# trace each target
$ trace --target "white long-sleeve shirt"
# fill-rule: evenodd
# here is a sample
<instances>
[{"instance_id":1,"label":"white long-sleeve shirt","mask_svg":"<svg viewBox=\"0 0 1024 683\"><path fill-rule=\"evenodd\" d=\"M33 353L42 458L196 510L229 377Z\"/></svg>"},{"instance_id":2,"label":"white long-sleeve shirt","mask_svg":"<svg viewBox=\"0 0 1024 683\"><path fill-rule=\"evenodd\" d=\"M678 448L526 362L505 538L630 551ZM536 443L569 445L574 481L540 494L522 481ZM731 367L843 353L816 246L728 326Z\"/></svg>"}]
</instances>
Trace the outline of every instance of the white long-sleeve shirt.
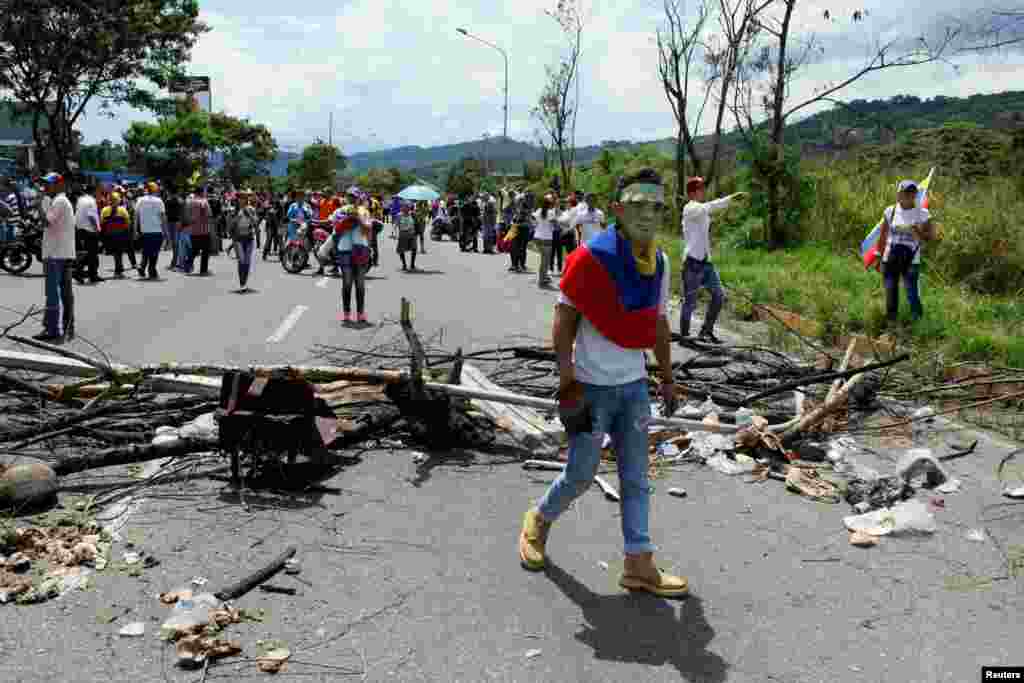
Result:
<instances>
[{"instance_id":1,"label":"white long-sleeve shirt","mask_svg":"<svg viewBox=\"0 0 1024 683\"><path fill-rule=\"evenodd\" d=\"M711 213L727 208L735 195L732 195L704 203L691 200L684 206L682 218L683 237L685 245L684 258L691 258L702 261L710 259L710 231Z\"/></svg>"},{"instance_id":2,"label":"white long-sleeve shirt","mask_svg":"<svg viewBox=\"0 0 1024 683\"><path fill-rule=\"evenodd\" d=\"M592 213L585 204L579 204L573 212L571 220L572 227L579 230L579 238L581 243L586 243L600 232L603 228L603 224L605 220L605 215L600 209L594 209Z\"/></svg>"}]
</instances>

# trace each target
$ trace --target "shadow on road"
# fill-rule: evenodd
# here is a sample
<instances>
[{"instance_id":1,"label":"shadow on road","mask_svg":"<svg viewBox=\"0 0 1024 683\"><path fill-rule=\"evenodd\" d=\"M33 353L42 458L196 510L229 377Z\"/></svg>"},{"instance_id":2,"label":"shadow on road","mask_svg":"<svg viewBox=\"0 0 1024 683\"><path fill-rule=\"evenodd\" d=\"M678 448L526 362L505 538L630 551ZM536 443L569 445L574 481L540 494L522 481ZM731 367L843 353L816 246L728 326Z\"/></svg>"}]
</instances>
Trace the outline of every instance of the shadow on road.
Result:
<instances>
[{"instance_id":1,"label":"shadow on road","mask_svg":"<svg viewBox=\"0 0 1024 683\"><path fill-rule=\"evenodd\" d=\"M406 274L413 275L444 275L445 271L440 270L420 269L415 269L417 270L406 271Z\"/></svg>"},{"instance_id":2,"label":"shadow on road","mask_svg":"<svg viewBox=\"0 0 1024 683\"><path fill-rule=\"evenodd\" d=\"M719 683L725 680L729 665L718 655L705 650L716 634L704 617L700 598L691 596L681 602L678 617L674 602L644 594L598 595L549 560L545 572L548 578L572 601L582 609L585 622L575 635L576 639L592 648L596 659L653 666L669 664L675 668L684 680L696 683Z\"/></svg>"},{"instance_id":3,"label":"shadow on road","mask_svg":"<svg viewBox=\"0 0 1024 683\"><path fill-rule=\"evenodd\" d=\"M0 272L0 275L13 278L41 279L46 276L42 273L29 273L13 274L5 272Z\"/></svg>"}]
</instances>

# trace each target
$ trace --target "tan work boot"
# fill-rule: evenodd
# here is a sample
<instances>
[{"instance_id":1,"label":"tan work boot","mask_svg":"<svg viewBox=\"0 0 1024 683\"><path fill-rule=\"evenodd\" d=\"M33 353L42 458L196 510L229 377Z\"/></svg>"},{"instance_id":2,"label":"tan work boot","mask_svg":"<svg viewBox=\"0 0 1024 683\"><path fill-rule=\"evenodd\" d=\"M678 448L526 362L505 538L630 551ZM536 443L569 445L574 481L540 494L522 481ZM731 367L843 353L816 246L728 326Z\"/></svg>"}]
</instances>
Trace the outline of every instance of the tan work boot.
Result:
<instances>
[{"instance_id":1,"label":"tan work boot","mask_svg":"<svg viewBox=\"0 0 1024 683\"><path fill-rule=\"evenodd\" d=\"M653 552L632 555L628 553L625 557L624 572L620 581L620 587L635 590L643 590L662 597L682 597L688 595L688 583L686 578L668 574L657 568L653 560Z\"/></svg>"},{"instance_id":2,"label":"tan work boot","mask_svg":"<svg viewBox=\"0 0 1024 683\"><path fill-rule=\"evenodd\" d=\"M552 523L544 519L536 509L531 509L525 513L522 530L519 539L519 553L522 567L532 571L538 571L543 569L545 565L545 547L549 531Z\"/></svg>"}]
</instances>

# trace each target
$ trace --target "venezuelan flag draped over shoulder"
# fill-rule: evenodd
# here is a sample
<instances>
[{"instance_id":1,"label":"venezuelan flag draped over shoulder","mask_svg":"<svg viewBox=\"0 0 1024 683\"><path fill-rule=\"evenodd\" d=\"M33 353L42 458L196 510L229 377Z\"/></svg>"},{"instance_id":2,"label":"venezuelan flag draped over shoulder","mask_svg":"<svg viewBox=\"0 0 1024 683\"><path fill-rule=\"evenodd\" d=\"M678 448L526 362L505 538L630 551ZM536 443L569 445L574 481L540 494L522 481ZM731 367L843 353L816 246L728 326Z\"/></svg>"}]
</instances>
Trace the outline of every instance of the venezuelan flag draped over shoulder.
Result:
<instances>
[{"instance_id":1,"label":"venezuelan flag draped over shoulder","mask_svg":"<svg viewBox=\"0 0 1024 683\"><path fill-rule=\"evenodd\" d=\"M664 257L659 250L656 270L653 275L645 276L639 272L630 244L613 229L606 229L570 254L559 288L573 303L578 311L606 338L621 347L629 349L646 349L655 347L657 335L657 313L662 280L664 276Z\"/></svg>"},{"instance_id":2,"label":"venezuelan flag draped over shoulder","mask_svg":"<svg viewBox=\"0 0 1024 683\"><path fill-rule=\"evenodd\" d=\"M878 246L878 241L880 236L882 224L882 220L879 220L875 227L871 230L863 241L860 250L865 269L869 269L878 264L882 254L879 253ZM926 179L922 181L918 184L918 194L916 200L916 207L927 209L929 204L928 197L928 191L935 169L932 167Z\"/></svg>"}]
</instances>

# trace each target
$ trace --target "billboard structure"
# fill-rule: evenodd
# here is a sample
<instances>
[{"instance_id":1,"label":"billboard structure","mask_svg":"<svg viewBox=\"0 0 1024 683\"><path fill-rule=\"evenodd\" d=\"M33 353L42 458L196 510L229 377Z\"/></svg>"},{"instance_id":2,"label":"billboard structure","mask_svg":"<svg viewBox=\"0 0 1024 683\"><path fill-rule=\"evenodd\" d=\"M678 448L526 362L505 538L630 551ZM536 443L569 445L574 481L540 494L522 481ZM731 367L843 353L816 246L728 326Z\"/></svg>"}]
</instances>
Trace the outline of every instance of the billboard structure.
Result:
<instances>
[{"instance_id":1,"label":"billboard structure","mask_svg":"<svg viewBox=\"0 0 1024 683\"><path fill-rule=\"evenodd\" d=\"M210 78L206 76L187 76L185 77L172 79L169 84L169 90L174 98L191 111L202 111L212 113L212 96L210 88Z\"/></svg>"}]
</instances>

